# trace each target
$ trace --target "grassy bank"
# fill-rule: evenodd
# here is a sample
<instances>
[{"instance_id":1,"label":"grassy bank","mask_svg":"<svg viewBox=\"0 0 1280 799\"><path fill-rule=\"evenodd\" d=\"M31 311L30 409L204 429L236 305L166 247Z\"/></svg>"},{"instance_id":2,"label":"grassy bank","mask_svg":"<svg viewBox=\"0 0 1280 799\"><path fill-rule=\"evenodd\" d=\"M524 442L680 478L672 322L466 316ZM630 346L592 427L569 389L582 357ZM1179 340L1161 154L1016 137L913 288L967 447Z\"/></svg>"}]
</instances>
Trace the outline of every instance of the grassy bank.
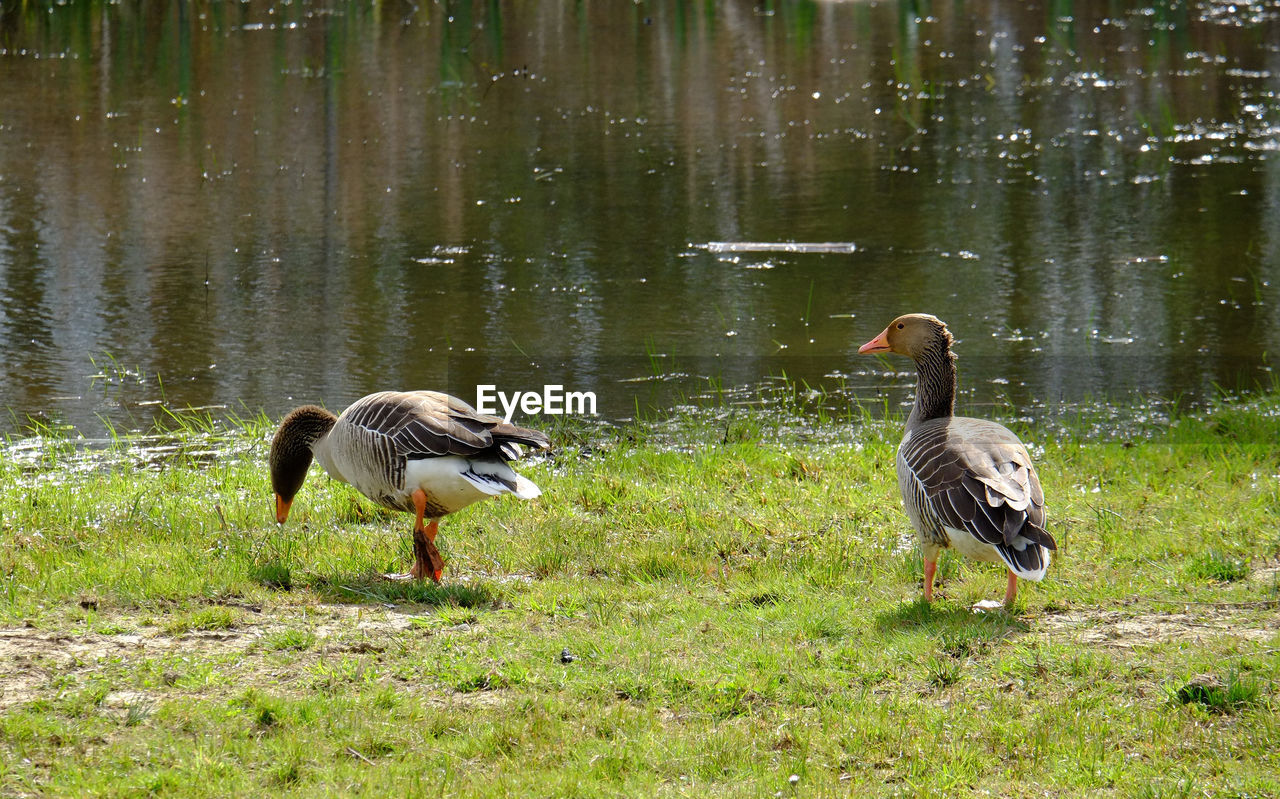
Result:
<instances>
[{"instance_id":1,"label":"grassy bank","mask_svg":"<svg viewBox=\"0 0 1280 799\"><path fill-rule=\"evenodd\" d=\"M1045 583L1024 585L1013 613L972 614L971 604L1003 593L999 568L944 558L938 603L920 605L920 566L893 483L898 425L792 419L783 433L751 413L614 429L558 428L554 455L522 469L545 490L538 502L487 502L445 520L439 542L448 562L443 586L390 584L376 575L407 568L409 517L385 512L314 471L283 530L273 523L264 460L271 426L264 420L227 428L191 425L162 442L127 439L87 459L70 439L52 437L12 450L0 467L0 795L152 795L732 796L971 795L1262 796L1280 793L1280 525L1280 398L1178 420L1132 440L1023 429L1038 459L1059 551ZM141 444L169 447L162 458L144 457Z\"/></svg>"}]
</instances>

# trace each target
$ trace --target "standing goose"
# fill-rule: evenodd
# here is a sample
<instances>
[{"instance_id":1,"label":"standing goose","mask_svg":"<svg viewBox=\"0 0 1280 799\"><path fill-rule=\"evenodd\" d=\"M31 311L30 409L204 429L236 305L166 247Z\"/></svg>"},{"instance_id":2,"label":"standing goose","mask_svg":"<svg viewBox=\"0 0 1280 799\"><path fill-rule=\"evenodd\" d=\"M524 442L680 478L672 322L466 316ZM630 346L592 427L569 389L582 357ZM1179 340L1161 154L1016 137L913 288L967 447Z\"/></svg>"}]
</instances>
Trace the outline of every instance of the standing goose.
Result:
<instances>
[{"instance_id":1,"label":"standing goose","mask_svg":"<svg viewBox=\"0 0 1280 799\"><path fill-rule=\"evenodd\" d=\"M514 471L507 462L520 457L520 444L542 449L550 444L546 434L506 423L499 417L481 414L461 400L435 391L385 392L366 395L337 416L313 404L296 408L284 418L271 444L269 462L278 523L285 524L293 498L304 483L313 455L332 478L349 483L367 497L386 508L417 514L413 534L415 561L410 573L414 579L442 579L443 559L434 543L440 518L487 497L510 493L524 500L540 496L540 488Z\"/></svg>"},{"instance_id":2,"label":"standing goose","mask_svg":"<svg viewBox=\"0 0 1280 799\"><path fill-rule=\"evenodd\" d=\"M922 542L924 565L924 599L931 602L938 554L941 548L952 547L965 556L989 562L1003 562L1009 571L1004 603L1007 608L1015 600L1018 578L1041 581L1057 544L1046 530L1043 492L1027 450L1017 436L1002 425L986 420L953 416L956 387L955 356L950 349L954 339L943 322L927 313L898 316L884 331L858 349L860 353L892 352L912 358L917 365L918 387L895 463L905 509Z\"/></svg>"}]
</instances>

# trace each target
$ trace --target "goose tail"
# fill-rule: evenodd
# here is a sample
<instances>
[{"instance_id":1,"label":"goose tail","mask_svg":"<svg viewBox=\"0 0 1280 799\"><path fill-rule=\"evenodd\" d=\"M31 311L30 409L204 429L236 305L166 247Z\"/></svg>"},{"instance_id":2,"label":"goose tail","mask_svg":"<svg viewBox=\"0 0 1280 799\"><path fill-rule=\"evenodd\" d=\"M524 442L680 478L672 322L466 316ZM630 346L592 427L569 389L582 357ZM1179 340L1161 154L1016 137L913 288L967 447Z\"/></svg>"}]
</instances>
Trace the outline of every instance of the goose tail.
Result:
<instances>
[{"instance_id":1,"label":"goose tail","mask_svg":"<svg viewBox=\"0 0 1280 799\"><path fill-rule=\"evenodd\" d=\"M542 492L540 488L530 480L518 474L516 475L514 495L521 499L532 499L540 496Z\"/></svg>"},{"instance_id":2,"label":"goose tail","mask_svg":"<svg viewBox=\"0 0 1280 799\"><path fill-rule=\"evenodd\" d=\"M1051 558L1049 549L1041 545L1020 537L1011 545L1002 544L996 546L998 554L1008 567L1018 578L1038 582L1043 579L1050 564Z\"/></svg>"}]
</instances>

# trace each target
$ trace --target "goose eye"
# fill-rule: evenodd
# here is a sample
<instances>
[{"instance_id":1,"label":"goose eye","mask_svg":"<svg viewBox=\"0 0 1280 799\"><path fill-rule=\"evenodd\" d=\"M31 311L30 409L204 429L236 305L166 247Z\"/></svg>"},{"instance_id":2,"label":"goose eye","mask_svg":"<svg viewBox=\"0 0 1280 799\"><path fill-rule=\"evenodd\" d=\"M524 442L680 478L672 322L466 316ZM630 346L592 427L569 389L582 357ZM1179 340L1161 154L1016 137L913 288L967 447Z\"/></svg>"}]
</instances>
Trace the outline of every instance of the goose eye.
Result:
<instances>
[{"instance_id":1,"label":"goose eye","mask_svg":"<svg viewBox=\"0 0 1280 799\"><path fill-rule=\"evenodd\" d=\"M897 326L897 329L902 329L904 328L904 324L903 323L899 323Z\"/></svg>"}]
</instances>

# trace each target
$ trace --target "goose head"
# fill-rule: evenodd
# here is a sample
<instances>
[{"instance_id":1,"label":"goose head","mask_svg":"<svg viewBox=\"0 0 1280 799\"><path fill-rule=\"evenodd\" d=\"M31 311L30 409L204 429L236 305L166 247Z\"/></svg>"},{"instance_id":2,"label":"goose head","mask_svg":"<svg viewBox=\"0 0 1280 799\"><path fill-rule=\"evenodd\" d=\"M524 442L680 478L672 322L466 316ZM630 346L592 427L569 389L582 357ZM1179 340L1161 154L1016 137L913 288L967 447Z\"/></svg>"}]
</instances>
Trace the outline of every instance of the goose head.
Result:
<instances>
[{"instance_id":1,"label":"goose head","mask_svg":"<svg viewBox=\"0 0 1280 799\"><path fill-rule=\"evenodd\" d=\"M275 497L277 522L283 524L287 519L292 501L304 482L313 457L313 444L330 432L338 417L323 408L309 405L300 407L290 412L283 420L272 441L269 456L270 477Z\"/></svg>"},{"instance_id":2,"label":"goose head","mask_svg":"<svg viewBox=\"0 0 1280 799\"><path fill-rule=\"evenodd\" d=\"M919 360L920 356L941 344L944 351L949 349L954 340L945 324L935 316L919 313L902 315L894 320L876 337L859 348L859 354L869 354L891 352Z\"/></svg>"}]
</instances>

